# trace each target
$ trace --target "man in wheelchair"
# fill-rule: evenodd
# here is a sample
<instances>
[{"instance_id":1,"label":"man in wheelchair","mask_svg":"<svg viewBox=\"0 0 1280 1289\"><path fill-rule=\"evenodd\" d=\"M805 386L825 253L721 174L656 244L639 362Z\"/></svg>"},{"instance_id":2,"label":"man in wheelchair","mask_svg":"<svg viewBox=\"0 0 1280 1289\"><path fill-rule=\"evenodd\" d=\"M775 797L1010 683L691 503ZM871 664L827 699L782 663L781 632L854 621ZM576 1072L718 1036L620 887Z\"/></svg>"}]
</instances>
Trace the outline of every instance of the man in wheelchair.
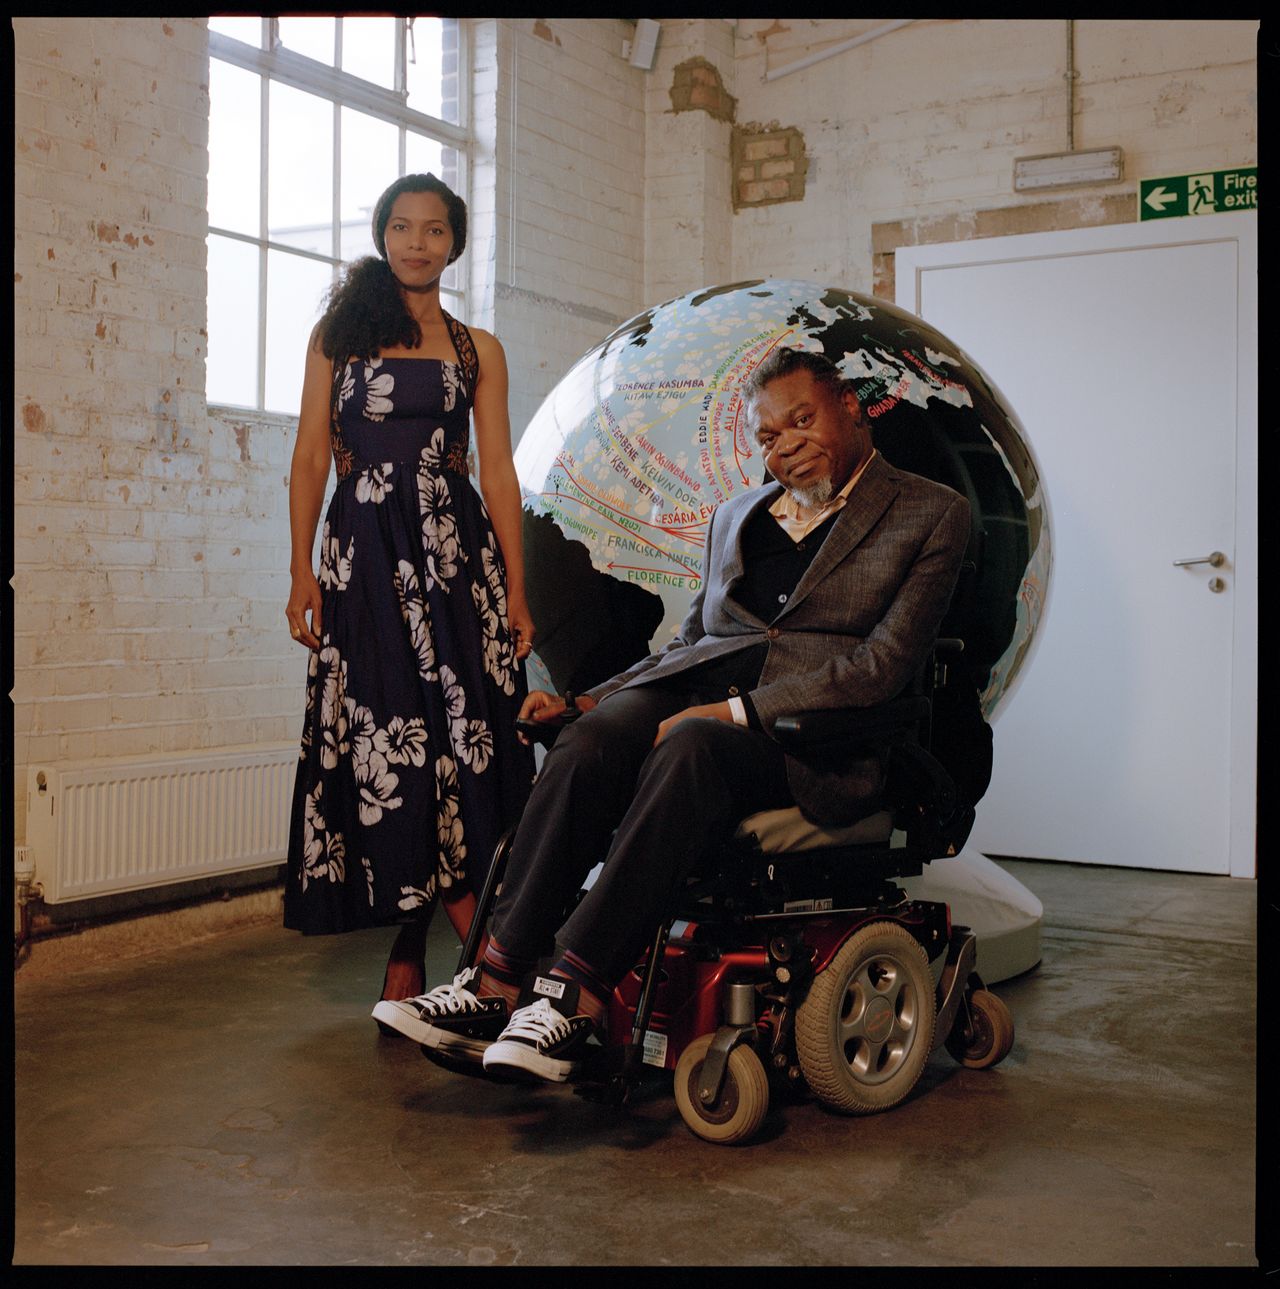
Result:
<instances>
[{"instance_id":1,"label":"man in wheelchair","mask_svg":"<svg viewBox=\"0 0 1280 1289\"><path fill-rule=\"evenodd\" d=\"M376 1005L374 1017L448 1059L473 1063L498 1076L563 1081L577 1074L593 1036L602 1038L614 990L634 966L702 856L730 838L745 815L796 805L807 819L826 825L850 825L883 807L884 758L844 746L783 747L778 721L807 713L874 706L895 698L922 669L949 603L970 535L970 505L952 489L890 466L876 451L857 396L834 364L819 354L780 347L756 370L744 391L748 421L773 481L723 502L708 522L703 584L671 642L576 700L581 717L565 724L545 760L516 833L480 960L421 997ZM564 721L565 700L536 690L523 705L522 721ZM586 876L603 858L598 879L574 906ZM553 942L555 958L548 972L532 975Z\"/></svg>"}]
</instances>

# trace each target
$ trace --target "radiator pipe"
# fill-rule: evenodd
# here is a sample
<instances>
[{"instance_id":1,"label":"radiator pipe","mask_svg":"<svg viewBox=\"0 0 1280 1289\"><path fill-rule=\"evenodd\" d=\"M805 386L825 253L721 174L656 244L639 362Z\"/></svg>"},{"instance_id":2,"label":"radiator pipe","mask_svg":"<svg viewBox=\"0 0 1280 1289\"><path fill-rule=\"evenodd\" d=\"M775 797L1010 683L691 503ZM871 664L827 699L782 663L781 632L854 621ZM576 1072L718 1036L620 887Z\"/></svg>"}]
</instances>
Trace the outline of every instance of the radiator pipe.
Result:
<instances>
[{"instance_id":1,"label":"radiator pipe","mask_svg":"<svg viewBox=\"0 0 1280 1289\"><path fill-rule=\"evenodd\" d=\"M42 902L44 893L42 885L28 877L22 878L15 871L15 896L18 913L18 928L15 934L14 966L16 971L20 965L23 951L33 939L32 914L32 905Z\"/></svg>"}]
</instances>

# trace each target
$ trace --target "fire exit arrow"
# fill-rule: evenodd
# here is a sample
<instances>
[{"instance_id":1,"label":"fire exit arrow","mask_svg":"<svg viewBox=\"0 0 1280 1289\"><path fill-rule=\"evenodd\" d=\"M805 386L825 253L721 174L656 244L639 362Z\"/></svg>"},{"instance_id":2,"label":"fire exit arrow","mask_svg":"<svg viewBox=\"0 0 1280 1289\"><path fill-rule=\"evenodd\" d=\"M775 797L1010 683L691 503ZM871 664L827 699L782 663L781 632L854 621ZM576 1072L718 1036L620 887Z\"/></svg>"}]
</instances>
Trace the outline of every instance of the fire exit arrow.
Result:
<instances>
[{"instance_id":1,"label":"fire exit arrow","mask_svg":"<svg viewBox=\"0 0 1280 1289\"><path fill-rule=\"evenodd\" d=\"M1166 206L1170 203L1178 200L1179 194L1171 192L1160 186L1148 193L1144 203L1159 213L1163 213Z\"/></svg>"}]
</instances>

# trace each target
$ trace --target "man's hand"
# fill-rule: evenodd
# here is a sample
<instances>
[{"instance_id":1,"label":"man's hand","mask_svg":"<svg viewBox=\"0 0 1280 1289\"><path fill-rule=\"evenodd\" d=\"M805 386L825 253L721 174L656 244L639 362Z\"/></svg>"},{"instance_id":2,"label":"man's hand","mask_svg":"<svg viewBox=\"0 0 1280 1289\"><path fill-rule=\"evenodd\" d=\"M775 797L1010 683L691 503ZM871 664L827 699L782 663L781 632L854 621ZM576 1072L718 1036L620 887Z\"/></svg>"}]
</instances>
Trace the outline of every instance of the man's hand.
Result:
<instances>
[{"instance_id":1,"label":"man's hand","mask_svg":"<svg viewBox=\"0 0 1280 1289\"><path fill-rule=\"evenodd\" d=\"M685 720L693 718L710 718L733 723L733 718L729 702L726 700L721 702L686 708L659 724L653 746L657 746L676 725Z\"/></svg>"},{"instance_id":2,"label":"man's hand","mask_svg":"<svg viewBox=\"0 0 1280 1289\"><path fill-rule=\"evenodd\" d=\"M543 691L533 690L527 695L518 715L518 719L545 722L553 721L566 710L566 705L562 697ZM575 698L575 705L585 714L597 705L596 700L583 695ZM517 733L518 739L528 747L530 740L522 734Z\"/></svg>"}]
</instances>

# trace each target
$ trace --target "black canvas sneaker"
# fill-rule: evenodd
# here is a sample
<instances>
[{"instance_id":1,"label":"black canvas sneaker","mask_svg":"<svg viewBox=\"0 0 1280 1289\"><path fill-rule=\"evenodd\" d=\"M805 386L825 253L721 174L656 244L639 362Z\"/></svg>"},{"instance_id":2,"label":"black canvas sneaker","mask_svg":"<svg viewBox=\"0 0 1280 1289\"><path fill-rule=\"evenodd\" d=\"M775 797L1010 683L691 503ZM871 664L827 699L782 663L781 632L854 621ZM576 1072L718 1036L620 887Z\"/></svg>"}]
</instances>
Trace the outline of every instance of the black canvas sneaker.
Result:
<instances>
[{"instance_id":1,"label":"black canvas sneaker","mask_svg":"<svg viewBox=\"0 0 1280 1289\"><path fill-rule=\"evenodd\" d=\"M438 986L423 995L399 1001L381 1000L373 1008L372 1017L428 1049L478 1063L485 1051L503 1030L508 1020L508 1006L499 996L478 998L472 991L479 982L481 970L478 964L456 975L450 984Z\"/></svg>"},{"instance_id":2,"label":"black canvas sneaker","mask_svg":"<svg viewBox=\"0 0 1280 1289\"><path fill-rule=\"evenodd\" d=\"M536 1000L516 1010L499 1036L484 1052L483 1067L486 1072L531 1076L553 1082L565 1082L580 1068L586 1047L595 1030L594 1022L586 1015L576 1014L578 987L576 983L547 977L536 977L531 990Z\"/></svg>"}]
</instances>

